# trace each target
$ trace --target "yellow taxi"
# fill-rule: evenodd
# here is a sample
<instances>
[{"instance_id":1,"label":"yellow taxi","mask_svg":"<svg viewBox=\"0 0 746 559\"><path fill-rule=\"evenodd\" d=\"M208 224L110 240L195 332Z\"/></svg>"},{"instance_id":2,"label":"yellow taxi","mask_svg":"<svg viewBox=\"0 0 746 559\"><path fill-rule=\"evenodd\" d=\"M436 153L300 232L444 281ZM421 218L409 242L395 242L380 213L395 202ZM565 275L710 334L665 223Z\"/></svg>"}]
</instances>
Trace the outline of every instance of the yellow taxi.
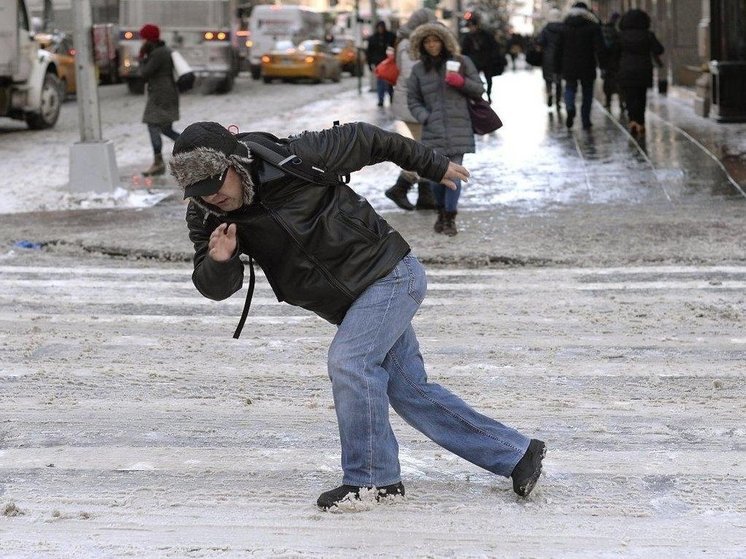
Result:
<instances>
[{"instance_id":1,"label":"yellow taxi","mask_svg":"<svg viewBox=\"0 0 746 559\"><path fill-rule=\"evenodd\" d=\"M358 76L362 75L365 64L365 51L360 49L358 60L358 50L352 37L345 36L333 37L329 46L332 54L340 61L341 67L343 72L348 72L353 76Z\"/></svg>"},{"instance_id":2,"label":"yellow taxi","mask_svg":"<svg viewBox=\"0 0 746 559\"><path fill-rule=\"evenodd\" d=\"M329 50L328 46L325 42L317 40L306 40L295 46L289 41L278 41L270 52L263 55L261 59L261 72L264 83L269 83L274 79L280 79L286 81L293 81L301 79L308 79L318 84L325 79L330 79L334 82L339 82L341 78L341 65L339 61Z\"/></svg>"},{"instance_id":3,"label":"yellow taxi","mask_svg":"<svg viewBox=\"0 0 746 559\"><path fill-rule=\"evenodd\" d=\"M37 33L33 36L41 48L52 53L55 63L57 69L57 73L63 85L63 92L66 94L76 94L76 86L75 51L71 36L62 33ZM99 70L96 66L96 79L98 80L99 74Z\"/></svg>"}]
</instances>

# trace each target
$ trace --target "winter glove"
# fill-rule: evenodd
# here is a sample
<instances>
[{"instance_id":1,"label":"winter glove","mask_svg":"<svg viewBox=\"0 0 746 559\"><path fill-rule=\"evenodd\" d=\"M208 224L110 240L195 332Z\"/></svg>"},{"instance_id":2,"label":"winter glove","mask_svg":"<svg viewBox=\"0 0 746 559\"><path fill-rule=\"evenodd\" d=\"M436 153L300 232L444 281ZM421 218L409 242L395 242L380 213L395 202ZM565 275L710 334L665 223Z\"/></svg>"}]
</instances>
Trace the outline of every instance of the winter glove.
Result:
<instances>
[{"instance_id":1,"label":"winter glove","mask_svg":"<svg viewBox=\"0 0 746 559\"><path fill-rule=\"evenodd\" d=\"M445 82L450 86L459 89L463 87L465 83L465 79L461 74L454 72L450 72L446 74Z\"/></svg>"}]
</instances>

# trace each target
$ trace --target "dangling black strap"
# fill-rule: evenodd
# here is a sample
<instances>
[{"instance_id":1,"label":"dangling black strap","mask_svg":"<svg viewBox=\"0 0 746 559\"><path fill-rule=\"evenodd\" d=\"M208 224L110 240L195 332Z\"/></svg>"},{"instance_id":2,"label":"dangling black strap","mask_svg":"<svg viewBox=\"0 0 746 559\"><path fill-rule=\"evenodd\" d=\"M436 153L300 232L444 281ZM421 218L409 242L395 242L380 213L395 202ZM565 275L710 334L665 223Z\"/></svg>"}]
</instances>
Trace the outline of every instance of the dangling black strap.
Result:
<instances>
[{"instance_id":1,"label":"dangling black strap","mask_svg":"<svg viewBox=\"0 0 746 559\"><path fill-rule=\"evenodd\" d=\"M255 274L253 266L253 258L249 255L250 278L248 290L241 316L238 324L233 336L234 339L238 339L241 333L248 315L250 308L255 285Z\"/></svg>"}]
</instances>

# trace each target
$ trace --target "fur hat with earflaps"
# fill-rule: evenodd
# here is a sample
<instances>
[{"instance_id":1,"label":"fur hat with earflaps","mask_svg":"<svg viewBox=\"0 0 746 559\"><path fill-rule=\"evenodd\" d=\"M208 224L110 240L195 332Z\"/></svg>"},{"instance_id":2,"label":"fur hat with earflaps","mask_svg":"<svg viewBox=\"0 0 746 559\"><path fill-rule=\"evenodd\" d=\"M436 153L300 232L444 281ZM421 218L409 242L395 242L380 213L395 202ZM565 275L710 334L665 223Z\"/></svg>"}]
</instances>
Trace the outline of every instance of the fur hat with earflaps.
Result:
<instances>
[{"instance_id":1,"label":"fur hat with earflaps","mask_svg":"<svg viewBox=\"0 0 746 559\"><path fill-rule=\"evenodd\" d=\"M422 43L427 36L435 36L443 42L444 46L451 54L456 55L460 53L460 49L456 38L451 31L442 24L437 22L421 24L410 34L410 56L416 60L421 58Z\"/></svg>"},{"instance_id":2,"label":"fur hat with earflaps","mask_svg":"<svg viewBox=\"0 0 746 559\"><path fill-rule=\"evenodd\" d=\"M174 145L170 166L171 172L180 187L184 189L184 198L208 196L217 192L222 187L228 167L232 167L240 175L244 192L244 204L250 204L253 198L253 183L250 172L251 155L247 146L242 143L229 131L220 124L213 122L198 122L190 125L181 133Z\"/></svg>"}]
</instances>

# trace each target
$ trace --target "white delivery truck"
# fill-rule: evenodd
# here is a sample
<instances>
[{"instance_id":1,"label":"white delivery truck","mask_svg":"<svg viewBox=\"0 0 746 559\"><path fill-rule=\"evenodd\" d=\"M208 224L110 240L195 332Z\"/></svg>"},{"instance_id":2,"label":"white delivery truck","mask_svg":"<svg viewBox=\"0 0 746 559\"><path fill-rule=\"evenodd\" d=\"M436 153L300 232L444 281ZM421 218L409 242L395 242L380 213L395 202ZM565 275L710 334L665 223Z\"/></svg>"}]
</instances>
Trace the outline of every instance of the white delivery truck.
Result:
<instances>
[{"instance_id":1,"label":"white delivery truck","mask_svg":"<svg viewBox=\"0 0 746 559\"><path fill-rule=\"evenodd\" d=\"M250 48L250 68L253 79L261 79L261 56L271 51L277 41L291 41L295 46L307 39L323 40L325 31L323 18L322 14L305 7L296 5L259 5L253 7L251 12L249 26L251 47Z\"/></svg>"},{"instance_id":2,"label":"white delivery truck","mask_svg":"<svg viewBox=\"0 0 746 559\"><path fill-rule=\"evenodd\" d=\"M160 28L162 40L171 48L179 51L188 62L195 74L199 88L208 92L226 93L232 89L239 68L236 0L119 0L119 78L127 82L130 92L141 93L145 90L139 74L138 56L142 41L139 36L139 30L146 23L156 24Z\"/></svg>"},{"instance_id":3,"label":"white delivery truck","mask_svg":"<svg viewBox=\"0 0 746 559\"><path fill-rule=\"evenodd\" d=\"M58 119L63 95L61 82L57 76L57 69L50 53L41 49L33 37L27 9L24 0L0 0L0 117L6 117L25 120L31 129L43 129L53 127Z\"/></svg>"}]
</instances>

